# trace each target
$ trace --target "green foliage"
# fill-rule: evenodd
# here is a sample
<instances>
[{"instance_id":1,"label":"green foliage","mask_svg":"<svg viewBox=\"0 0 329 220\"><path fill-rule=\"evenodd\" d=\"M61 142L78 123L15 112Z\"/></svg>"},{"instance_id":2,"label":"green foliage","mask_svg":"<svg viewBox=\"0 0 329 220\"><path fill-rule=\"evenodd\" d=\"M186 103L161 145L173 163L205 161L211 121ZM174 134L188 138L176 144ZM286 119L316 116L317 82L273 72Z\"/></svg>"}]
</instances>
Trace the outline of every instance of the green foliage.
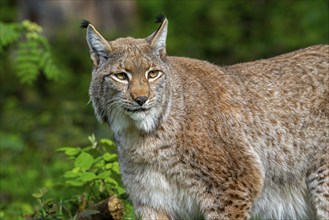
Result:
<instances>
[{"instance_id":1,"label":"green foliage","mask_svg":"<svg viewBox=\"0 0 329 220\"><path fill-rule=\"evenodd\" d=\"M209 0L201 1L195 1L181 0L178 5L176 1L138 1L141 19L147 21L152 21L160 12L164 12L169 20L169 24L167 48L168 53L173 55L194 57L211 61L221 65L233 64L234 63L268 57L317 44L329 43L329 27L328 23L329 19L329 0L318 0L314 1L306 0L291 1L283 0L265 0L235 1L224 0L220 1L213 1ZM148 25L148 32L152 31L153 26Z\"/></svg>"},{"instance_id":2,"label":"green foliage","mask_svg":"<svg viewBox=\"0 0 329 220\"><path fill-rule=\"evenodd\" d=\"M0 54L4 52L4 48L9 45L17 41L20 35L20 27L18 24L14 23L4 24L6 23L0 22L1 37L0 40Z\"/></svg>"},{"instance_id":3,"label":"green foliage","mask_svg":"<svg viewBox=\"0 0 329 220\"><path fill-rule=\"evenodd\" d=\"M125 217L130 218L134 217L132 206L126 199L125 191L122 185L117 157L115 152L116 148L114 143L110 140L106 139L102 139L96 142L95 136L90 136L89 138L91 145L84 147L63 147L56 150L59 152L63 152L72 163L72 167L64 173L63 179L56 185L66 191L71 190L69 197L48 196L46 192L54 190L42 188L38 192L33 193L33 197L38 200L38 207L36 213L32 216L50 219L59 219L76 218L80 212L86 217L99 213L92 209L92 205L115 194L122 198L126 208Z\"/></svg>"},{"instance_id":4,"label":"green foliage","mask_svg":"<svg viewBox=\"0 0 329 220\"><path fill-rule=\"evenodd\" d=\"M92 186L97 188L99 193L105 193L109 195L114 194L122 195L125 192L121 185L120 179L120 175L119 166L117 160L117 155L113 152L115 152L115 146L113 142L106 139L101 139L98 143L93 136L89 137L92 145L84 148L68 147L59 148L58 151L64 152L68 157L74 161L74 167L69 171L65 172L66 184L68 185L80 187L81 186L86 186L89 188Z\"/></svg>"},{"instance_id":5,"label":"green foliage","mask_svg":"<svg viewBox=\"0 0 329 220\"><path fill-rule=\"evenodd\" d=\"M71 51L64 56L58 56L62 51L66 51L67 42L58 43L50 48L50 41L44 37L40 26L27 21L18 23L8 20L8 23L0 22L1 45L0 60L0 175L0 219L23 219L28 218L40 207L44 208L43 213L38 216L45 216L46 211L53 216L63 210L64 219L70 219L69 215L77 202L82 200L76 188L65 187L65 181L62 175L71 168L71 161L66 161L63 154L55 153L55 146L61 146L63 143L81 145L86 143L85 138L89 132L96 132L97 124L92 113L92 108L86 104L88 100L88 85L89 73L84 75L82 69L87 73L89 65L89 57L84 55L79 47L79 53L72 55ZM42 194L42 200L36 199L31 195L41 188L49 189L46 193ZM53 53L62 65L65 60L64 68L61 64L61 76L54 64ZM71 66L73 57L79 57L75 63L84 63L85 66ZM85 43L85 39L81 37L81 44ZM67 207L73 208L70 211L66 210ZM71 86L73 92L68 92ZM48 80L57 78L61 80ZM56 72L51 69L55 68Z\"/></svg>"},{"instance_id":6,"label":"green foliage","mask_svg":"<svg viewBox=\"0 0 329 220\"><path fill-rule=\"evenodd\" d=\"M45 76L49 79L57 79L59 75L59 71L53 62L48 41L42 34L42 28L35 23L31 22L25 19L22 23L6 23L0 22L1 37L0 40L0 54L4 55L8 47L13 44L17 44L17 52L15 61L14 66L16 66L17 74L22 83L30 84L35 81L39 73L43 72Z\"/></svg>"}]
</instances>

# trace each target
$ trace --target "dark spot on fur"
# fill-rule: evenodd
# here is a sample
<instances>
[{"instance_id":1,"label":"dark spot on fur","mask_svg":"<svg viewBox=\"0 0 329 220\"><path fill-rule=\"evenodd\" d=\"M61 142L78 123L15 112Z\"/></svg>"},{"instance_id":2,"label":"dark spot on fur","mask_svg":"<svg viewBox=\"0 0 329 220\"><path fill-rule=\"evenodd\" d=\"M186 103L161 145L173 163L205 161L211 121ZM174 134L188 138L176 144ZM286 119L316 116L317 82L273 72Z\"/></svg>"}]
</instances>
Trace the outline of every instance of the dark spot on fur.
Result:
<instances>
[{"instance_id":1,"label":"dark spot on fur","mask_svg":"<svg viewBox=\"0 0 329 220\"><path fill-rule=\"evenodd\" d=\"M212 186L207 186L206 188L206 192L210 194L211 194L211 192Z\"/></svg>"},{"instance_id":2,"label":"dark spot on fur","mask_svg":"<svg viewBox=\"0 0 329 220\"><path fill-rule=\"evenodd\" d=\"M317 195L318 194L321 194L323 192L320 190L316 190Z\"/></svg>"},{"instance_id":3,"label":"dark spot on fur","mask_svg":"<svg viewBox=\"0 0 329 220\"><path fill-rule=\"evenodd\" d=\"M317 171L317 174L320 174L324 172L325 170L326 169L321 169Z\"/></svg>"},{"instance_id":4,"label":"dark spot on fur","mask_svg":"<svg viewBox=\"0 0 329 220\"><path fill-rule=\"evenodd\" d=\"M221 207L217 210L220 212L224 212L225 211L224 207Z\"/></svg>"}]
</instances>

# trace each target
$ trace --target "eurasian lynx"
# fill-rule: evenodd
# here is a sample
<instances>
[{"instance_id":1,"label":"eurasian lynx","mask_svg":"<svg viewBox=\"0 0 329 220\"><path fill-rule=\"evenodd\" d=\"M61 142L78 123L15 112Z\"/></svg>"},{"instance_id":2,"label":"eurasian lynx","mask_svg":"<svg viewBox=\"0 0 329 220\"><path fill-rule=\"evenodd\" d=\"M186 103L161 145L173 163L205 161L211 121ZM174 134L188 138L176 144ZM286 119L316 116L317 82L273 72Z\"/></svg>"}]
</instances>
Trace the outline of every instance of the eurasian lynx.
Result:
<instances>
[{"instance_id":1,"label":"eurasian lynx","mask_svg":"<svg viewBox=\"0 0 329 220\"><path fill-rule=\"evenodd\" d=\"M254 216L266 219L329 219L329 45L314 46L269 59L223 67L216 66L207 62L188 58L166 56L166 41L168 22L164 17L160 26L155 32L145 39L121 38L107 42L90 23L84 22L82 26L87 28L87 40L93 62L93 70L90 88L90 97L98 119L109 124L114 134L118 149L120 167L125 186L138 216L145 219L247 219Z\"/></svg>"}]
</instances>

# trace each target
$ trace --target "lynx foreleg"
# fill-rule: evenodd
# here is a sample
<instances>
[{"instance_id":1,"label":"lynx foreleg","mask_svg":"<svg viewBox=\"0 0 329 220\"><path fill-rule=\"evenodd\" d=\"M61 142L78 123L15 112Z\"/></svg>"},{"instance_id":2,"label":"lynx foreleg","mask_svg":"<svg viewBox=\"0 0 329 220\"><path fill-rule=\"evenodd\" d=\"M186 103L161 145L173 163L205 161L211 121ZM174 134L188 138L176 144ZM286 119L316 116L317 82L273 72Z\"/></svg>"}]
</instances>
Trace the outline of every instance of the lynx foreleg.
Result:
<instances>
[{"instance_id":1,"label":"lynx foreleg","mask_svg":"<svg viewBox=\"0 0 329 220\"><path fill-rule=\"evenodd\" d=\"M311 196L312 201L316 211L316 213L319 219L329 219L329 153L325 152L323 153L318 155L318 156L314 162L313 165L309 171L307 179L307 185L309 189Z\"/></svg>"},{"instance_id":2,"label":"lynx foreleg","mask_svg":"<svg viewBox=\"0 0 329 220\"><path fill-rule=\"evenodd\" d=\"M203 208L204 216L206 220L218 220L216 219L230 220L234 219L235 220L243 220L250 219L250 211L252 206L252 202L251 201L247 201L242 198L241 199L237 199L238 196L234 194L230 195L232 196L226 198L225 200L221 199L218 200L209 204L207 207Z\"/></svg>"}]
</instances>

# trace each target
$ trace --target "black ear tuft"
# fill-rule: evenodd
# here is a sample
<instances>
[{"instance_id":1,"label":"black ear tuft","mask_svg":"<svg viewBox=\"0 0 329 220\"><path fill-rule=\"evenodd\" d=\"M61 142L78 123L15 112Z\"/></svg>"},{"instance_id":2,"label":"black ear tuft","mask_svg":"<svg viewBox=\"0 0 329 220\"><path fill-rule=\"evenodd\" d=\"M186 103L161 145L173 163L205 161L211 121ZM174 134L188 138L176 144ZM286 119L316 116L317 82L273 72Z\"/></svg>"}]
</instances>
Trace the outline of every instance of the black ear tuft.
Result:
<instances>
[{"instance_id":1,"label":"black ear tuft","mask_svg":"<svg viewBox=\"0 0 329 220\"><path fill-rule=\"evenodd\" d=\"M156 23L162 23L165 19L166 17L162 14L156 17Z\"/></svg>"},{"instance_id":2,"label":"black ear tuft","mask_svg":"<svg viewBox=\"0 0 329 220\"><path fill-rule=\"evenodd\" d=\"M86 20L82 20L80 27L83 28L81 29L87 28L90 23L90 22Z\"/></svg>"}]
</instances>

